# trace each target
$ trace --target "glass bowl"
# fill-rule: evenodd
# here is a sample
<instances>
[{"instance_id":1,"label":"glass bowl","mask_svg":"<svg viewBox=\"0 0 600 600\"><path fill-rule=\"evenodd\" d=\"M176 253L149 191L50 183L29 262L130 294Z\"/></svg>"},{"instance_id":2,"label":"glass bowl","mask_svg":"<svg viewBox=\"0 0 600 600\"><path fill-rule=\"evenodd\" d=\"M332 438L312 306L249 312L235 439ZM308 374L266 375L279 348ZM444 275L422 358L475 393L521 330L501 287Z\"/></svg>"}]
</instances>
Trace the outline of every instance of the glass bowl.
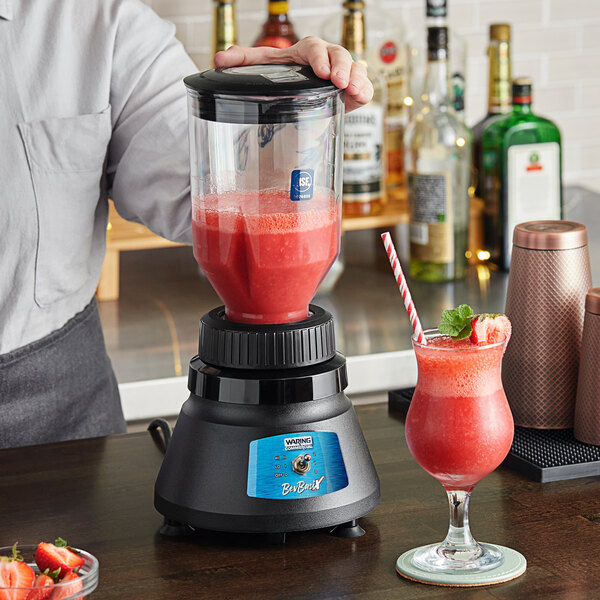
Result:
<instances>
[{"instance_id":1,"label":"glass bowl","mask_svg":"<svg viewBox=\"0 0 600 600\"><path fill-rule=\"evenodd\" d=\"M84 558L84 562L78 572L82 588L68 595L61 596L61 600L78 600L86 597L96 589L98 584L99 563L96 557L91 554L80 549L75 548L79 555ZM17 547L18 553L22 555L24 560L34 571L37 576L41 572L35 563L34 557L37 545L19 545ZM41 588L29 587L4 587L0 586L0 596L3 593L11 597L22 597L17 592L29 591ZM73 581L56 583L52 588L53 592L63 590L63 594L69 586L73 586ZM0 556L12 556L12 546L0 547Z\"/></svg>"}]
</instances>

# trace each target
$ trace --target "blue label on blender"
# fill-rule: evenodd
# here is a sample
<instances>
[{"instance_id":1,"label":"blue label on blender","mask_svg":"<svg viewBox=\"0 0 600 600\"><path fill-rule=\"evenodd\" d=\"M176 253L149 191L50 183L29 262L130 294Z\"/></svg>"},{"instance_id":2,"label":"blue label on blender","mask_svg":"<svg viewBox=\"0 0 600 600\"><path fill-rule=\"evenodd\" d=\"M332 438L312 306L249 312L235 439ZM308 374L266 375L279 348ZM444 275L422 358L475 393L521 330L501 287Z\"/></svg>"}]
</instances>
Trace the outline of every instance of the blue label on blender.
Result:
<instances>
[{"instance_id":1,"label":"blue label on blender","mask_svg":"<svg viewBox=\"0 0 600 600\"><path fill-rule=\"evenodd\" d=\"M255 440L250 443L247 490L247 496L270 499L298 499L323 495L345 488L348 484L348 479L337 434L333 432L316 431L285 434Z\"/></svg>"},{"instance_id":2,"label":"blue label on blender","mask_svg":"<svg viewBox=\"0 0 600 600\"><path fill-rule=\"evenodd\" d=\"M313 185L314 171L311 169L297 169L292 171L291 176L290 197L292 201L309 200L313 198Z\"/></svg>"}]
</instances>

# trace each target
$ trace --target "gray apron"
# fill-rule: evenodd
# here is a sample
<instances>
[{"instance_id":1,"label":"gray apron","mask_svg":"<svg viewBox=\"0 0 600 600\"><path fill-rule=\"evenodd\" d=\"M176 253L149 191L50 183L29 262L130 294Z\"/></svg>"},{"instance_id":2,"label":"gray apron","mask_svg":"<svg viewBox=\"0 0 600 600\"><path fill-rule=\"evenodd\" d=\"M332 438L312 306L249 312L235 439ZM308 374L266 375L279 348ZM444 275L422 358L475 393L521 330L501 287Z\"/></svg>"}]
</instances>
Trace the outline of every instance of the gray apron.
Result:
<instances>
[{"instance_id":1,"label":"gray apron","mask_svg":"<svg viewBox=\"0 0 600 600\"><path fill-rule=\"evenodd\" d=\"M116 379L106 351L95 297L85 309L68 321L62 328L39 340L6 354L0 355L0 448L13 447L100 436L126 432Z\"/></svg>"}]
</instances>

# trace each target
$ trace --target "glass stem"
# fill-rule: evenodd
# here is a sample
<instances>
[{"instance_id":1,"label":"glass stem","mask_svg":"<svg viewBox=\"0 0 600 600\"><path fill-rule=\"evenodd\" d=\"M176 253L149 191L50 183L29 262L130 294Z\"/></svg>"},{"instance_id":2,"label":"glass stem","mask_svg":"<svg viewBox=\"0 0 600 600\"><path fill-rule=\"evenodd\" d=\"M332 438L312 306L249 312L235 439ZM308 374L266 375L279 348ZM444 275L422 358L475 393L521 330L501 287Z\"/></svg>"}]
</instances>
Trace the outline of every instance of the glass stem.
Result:
<instances>
[{"instance_id":1,"label":"glass stem","mask_svg":"<svg viewBox=\"0 0 600 600\"><path fill-rule=\"evenodd\" d=\"M470 497L470 491L458 490L454 491L447 491L450 513L450 523L448 533L442 545L444 553L448 552L455 553L474 552L473 558L481 554L481 548L471 535L468 516L468 505Z\"/></svg>"}]
</instances>

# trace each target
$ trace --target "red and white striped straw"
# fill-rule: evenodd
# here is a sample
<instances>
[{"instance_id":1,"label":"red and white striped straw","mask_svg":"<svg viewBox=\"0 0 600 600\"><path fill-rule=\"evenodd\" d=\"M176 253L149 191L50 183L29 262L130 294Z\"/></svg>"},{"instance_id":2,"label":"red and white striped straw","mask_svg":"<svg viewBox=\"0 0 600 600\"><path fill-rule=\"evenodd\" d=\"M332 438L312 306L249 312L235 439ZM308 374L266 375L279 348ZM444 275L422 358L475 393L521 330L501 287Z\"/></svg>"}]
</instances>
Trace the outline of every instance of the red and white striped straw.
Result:
<instances>
[{"instance_id":1,"label":"red and white striped straw","mask_svg":"<svg viewBox=\"0 0 600 600\"><path fill-rule=\"evenodd\" d=\"M387 254L405 306L407 310L411 324L415 334L417 342L425 345L427 342L413 301L393 243L389 232L385 232L381 236Z\"/></svg>"}]
</instances>

